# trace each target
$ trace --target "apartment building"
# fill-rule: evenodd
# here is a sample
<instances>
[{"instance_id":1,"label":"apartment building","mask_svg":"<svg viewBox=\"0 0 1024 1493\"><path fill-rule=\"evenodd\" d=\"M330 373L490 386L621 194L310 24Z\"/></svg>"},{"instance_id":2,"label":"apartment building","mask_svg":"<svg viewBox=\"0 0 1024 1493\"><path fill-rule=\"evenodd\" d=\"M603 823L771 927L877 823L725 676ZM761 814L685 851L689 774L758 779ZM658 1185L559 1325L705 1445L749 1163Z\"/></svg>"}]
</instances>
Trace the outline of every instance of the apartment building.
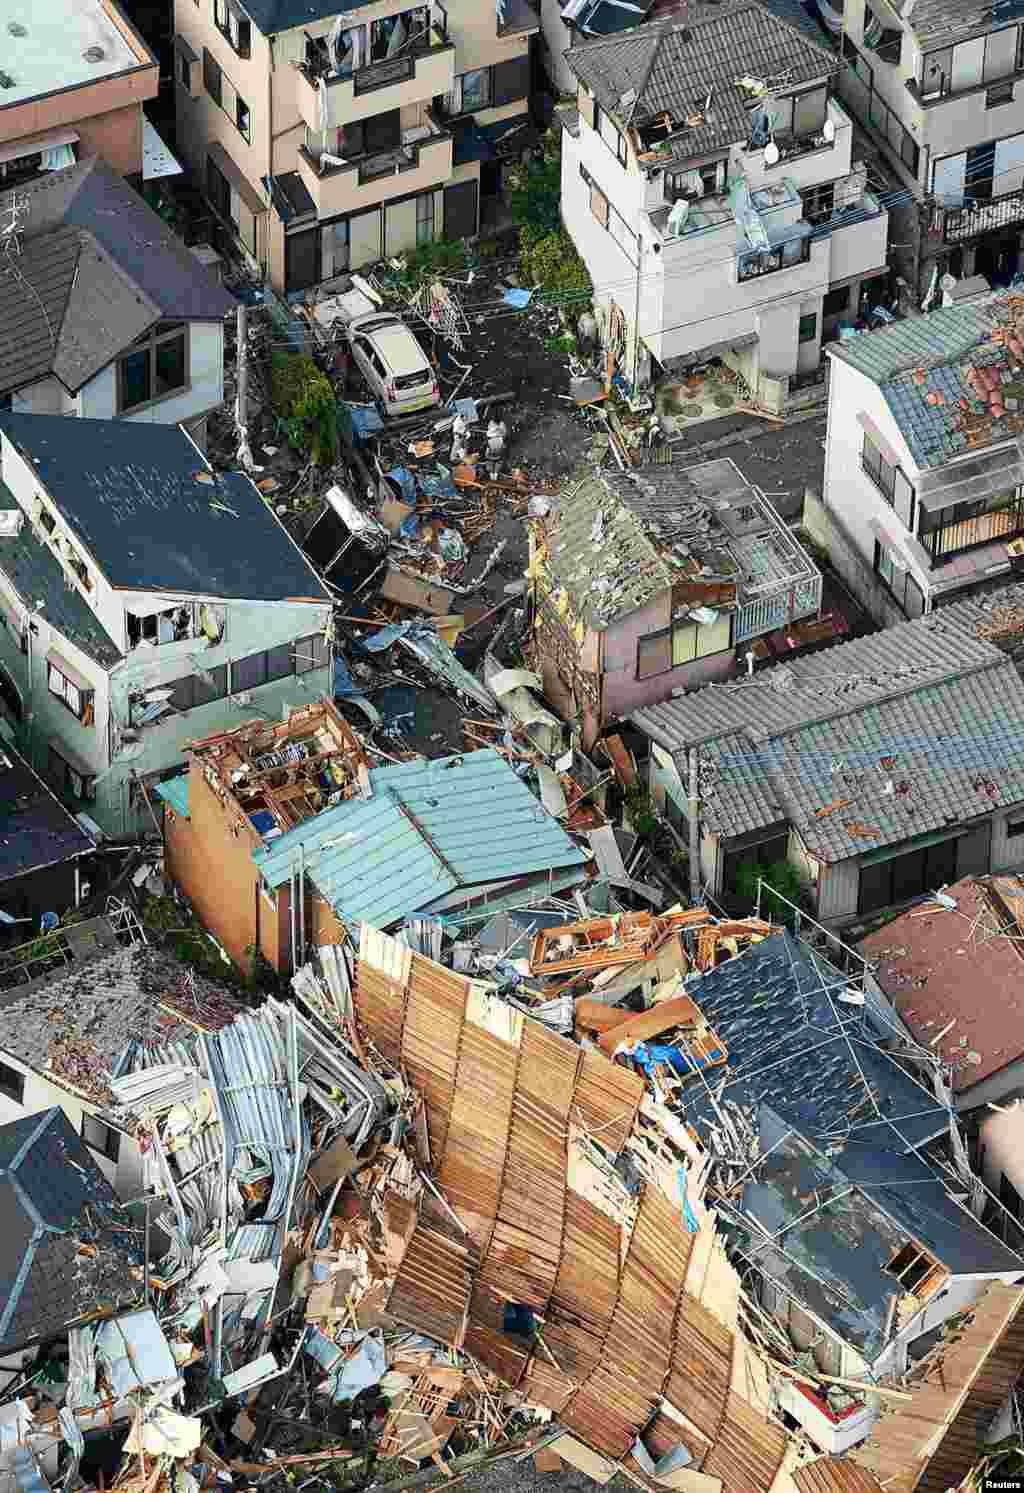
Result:
<instances>
[{"instance_id":1,"label":"apartment building","mask_svg":"<svg viewBox=\"0 0 1024 1493\"><path fill-rule=\"evenodd\" d=\"M1024 28L1019 4L983 6L951 3L947 0L914 0L901 6L885 0L818 1L820 9L838 31L848 66L838 81L841 96L877 145L889 168L912 195L893 219L894 258L908 284L932 304L944 273L965 279L980 273L993 286L1005 286L1020 266L1024 226Z\"/></svg>"},{"instance_id":2,"label":"apartment building","mask_svg":"<svg viewBox=\"0 0 1024 1493\"><path fill-rule=\"evenodd\" d=\"M4 29L4 55L0 75L0 187L12 186L93 156L101 156L120 174L141 179L143 168L144 102L155 97L159 86L159 64L113 0L48 0L42 5L22 6L6 2L0 8Z\"/></svg>"},{"instance_id":3,"label":"apartment building","mask_svg":"<svg viewBox=\"0 0 1024 1493\"><path fill-rule=\"evenodd\" d=\"M866 187L866 169L853 158L852 121L831 94L838 61L826 45L776 15L760 0L726 6L695 5L684 22L649 22L630 32L571 48L566 58L578 80L579 120L568 123L563 152L562 205L564 221L594 281L596 304L625 325L627 376L643 382L654 361L669 368L720 358L743 375L755 398L772 408L785 407L793 377L818 369L822 340L843 316L856 315L862 287L887 271L887 214Z\"/></svg>"},{"instance_id":4,"label":"apartment building","mask_svg":"<svg viewBox=\"0 0 1024 1493\"><path fill-rule=\"evenodd\" d=\"M83 811L109 835L154 831L156 814L152 790L162 778L184 766L188 741L320 697L330 686L329 597L308 562L245 474L214 473L196 444L179 428L115 420L79 419L72 425L60 415L0 414L0 672L8 718L13 717L24 755L76 811Z\"/></svg>"},{"instance_id":5,"label":"apartment building","mask_svg":"<svg viewBox=\"0 0 1024 1493\"><path fill-rule=\"evenodd\" d=\"M481 198L497 193L503 152L519 152L527 142L530 36L539 29L539 19L526 0L452 0L410 5L408 0L382 0L360 6L329 0L174 0L178 146L201 181L213 209L280 291L300 292L374 260L435 240L461 238L478 232Z\"/></svg>"}]
</instances>

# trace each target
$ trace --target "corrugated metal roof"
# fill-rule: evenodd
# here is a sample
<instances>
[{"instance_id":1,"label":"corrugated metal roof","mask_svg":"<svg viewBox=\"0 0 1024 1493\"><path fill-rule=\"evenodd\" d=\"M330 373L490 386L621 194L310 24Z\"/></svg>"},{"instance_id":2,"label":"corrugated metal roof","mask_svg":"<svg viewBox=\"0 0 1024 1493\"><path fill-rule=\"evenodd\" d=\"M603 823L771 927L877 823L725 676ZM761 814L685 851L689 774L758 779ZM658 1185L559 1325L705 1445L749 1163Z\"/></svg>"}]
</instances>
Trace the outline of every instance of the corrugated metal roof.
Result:
<instances>
[{"instance_id":1,"label":"corrugated metal roof","mask_svg":"<svg viewBox=\"0 0 1024 1493\"><path fill-rule=\"evenodd\" d=\"M276 889L304 862L307 876L344 921L385 928L461 888L582 864L586 857L498 753L485 750L458 756L371 770L372 798L351 800L306 821L253 855L265 880Z\"/></svg>"}]
</instances>

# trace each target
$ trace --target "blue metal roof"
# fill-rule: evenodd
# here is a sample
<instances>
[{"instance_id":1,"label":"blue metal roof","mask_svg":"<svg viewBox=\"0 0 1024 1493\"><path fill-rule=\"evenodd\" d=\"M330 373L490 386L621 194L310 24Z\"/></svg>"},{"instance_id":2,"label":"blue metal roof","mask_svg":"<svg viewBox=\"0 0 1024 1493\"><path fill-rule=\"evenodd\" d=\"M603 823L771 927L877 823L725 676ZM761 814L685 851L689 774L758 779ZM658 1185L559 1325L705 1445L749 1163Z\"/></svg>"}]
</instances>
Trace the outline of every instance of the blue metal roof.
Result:
<instances>
[{"instance_id":1,"label":"blue metal roof","mask_svg":"<svg viewBox=\"0 0 1024 1493\"><path fill-rule=\"evenodd\" d=\"M190 819L189 802L189 776L187 772L156 785L153 792L181 817Z\"/></svg>"},{"instance_id":2,"label":"blue metal roof","mask_svg":"<svg viewBox=\"0 0 1024 1493\"><path fill-rule=\"evenodd\" d=\"M383 929L460 888L584 864L585 856L498 753L485 749L464 755L371 770L372 798L351 800L324 812L270 843L253 857L267 883L276 889L304 864L306 874L344 922L364 921Z\"/></svg>"}]
</instances>

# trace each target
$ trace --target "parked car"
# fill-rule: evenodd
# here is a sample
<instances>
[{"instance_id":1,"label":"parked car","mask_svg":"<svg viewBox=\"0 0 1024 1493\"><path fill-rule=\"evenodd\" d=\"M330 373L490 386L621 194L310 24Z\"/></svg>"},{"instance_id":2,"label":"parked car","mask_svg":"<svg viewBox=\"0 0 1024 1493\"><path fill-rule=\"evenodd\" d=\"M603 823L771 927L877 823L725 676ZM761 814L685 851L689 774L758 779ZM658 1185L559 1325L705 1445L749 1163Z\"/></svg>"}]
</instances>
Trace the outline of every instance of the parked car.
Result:
<instances>
[{"instance_id":1,"label":"parked car","mask_svg":"<svg viewBox=\"0 0 1024 1493\"><path fill-rule=\"evenodd\" d=\"M354 358L386 416L396 416L437 405L440 401L440 391L432 366L414 334L399 318L389 313L374 313L353 321L347 328Z\"/></svg>"}]
</instances>

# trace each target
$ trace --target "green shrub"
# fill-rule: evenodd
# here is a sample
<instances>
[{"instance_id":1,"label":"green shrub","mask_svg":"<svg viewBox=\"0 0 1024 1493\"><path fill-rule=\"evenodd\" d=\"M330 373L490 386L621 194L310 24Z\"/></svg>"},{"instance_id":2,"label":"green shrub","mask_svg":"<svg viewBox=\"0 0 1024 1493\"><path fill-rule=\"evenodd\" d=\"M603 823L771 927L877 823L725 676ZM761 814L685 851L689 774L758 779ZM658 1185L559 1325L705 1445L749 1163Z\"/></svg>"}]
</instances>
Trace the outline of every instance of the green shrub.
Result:
<instances>
[{"instance_id":1,"label":"green shrub","mask_svg":"<svg viewBox=\"0 0 1024 1493\"><path fill-rule=\"evenodd\" d=\"M623 800L633 832L642 839L654 834L658 827L658 820L654 804L648 792L639 784L623 792Z\"/></svg>"},{"instance_id":2,"label":"green shrub","mask_svg":"<svg viewBox=\"0 0 1024 1493\"><path fill-rule=\"evenodd\" d=\"M580 293L578 310L583 310L584 296L588 298L592 292L592 284L585 265L567 233L563 229L541 234L529 224L520 228L520 275L528 285L539 285L546 291Z\"/></svg>"},{"instance_id":3,"label":"green shrub","mask_svg":"<svg viewBox=\"0 0 1024 1493\"><path fill-rule=\"evenodd\" d=\"M337 426L337 398L331 381L308 356L276 352L272 356L272 409L282 422L292 449L306 452L317 465L330 465L336 460L338 447Z\"/></svg>"},{"instance_id":4,"label":"green shrub","mask_svg":"<svg viewBox=\"0 0 1024 1493\"><path fill-rule=\"evenodd\" d=\"M557 154L518 170L512 178L509 206L514 221L521 227L530 227L542 235L557 232L561 224L561 158L559 149Z\"/></svg>"},{"instance_id":5,"label":"green shrub","mask_svg":"<svg viewBox=\"0 0 1024 1493\"><path fill-rule=\"evenodd\" d=\"M771 922L792 922L792 914L785 904L770 894L773 890L798 907L801 899L802 887L797 870L785 859L762 868L755 862L741 862L735 873L735 888L737 897L742 901L751 905L756 903L759 879L762 883L761 915Z\"/></svg>"},{"instance_id":6,"label":"green shrub","mask_svg":"<svg viewBox=\"0 0 1024 1493\"><path fill-rule=\"evenodd\" d=\"M425 243L403 254L407 266L401 273L402 279L415 286L423 279L438 274L457 273L467 268L468 256L464 240Z\"/></svg>"}]
</instances>

